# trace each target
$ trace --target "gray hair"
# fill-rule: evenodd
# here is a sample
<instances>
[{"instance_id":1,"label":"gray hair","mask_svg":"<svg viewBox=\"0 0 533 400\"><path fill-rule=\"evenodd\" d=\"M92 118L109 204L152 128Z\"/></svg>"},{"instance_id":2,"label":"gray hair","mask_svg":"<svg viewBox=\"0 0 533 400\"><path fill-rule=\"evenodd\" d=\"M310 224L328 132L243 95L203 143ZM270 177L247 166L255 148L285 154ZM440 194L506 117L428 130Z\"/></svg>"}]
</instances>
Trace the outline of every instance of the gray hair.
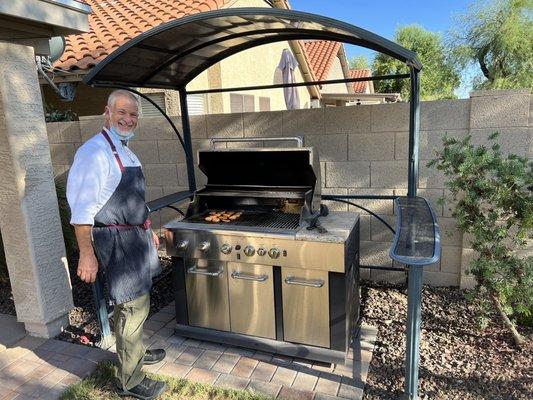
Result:
<instances>
[{"instance_id":1,"label":"gray hair","mask_svg":"<svg viewBox=\"0 0 533 400\"><path fill-rule=\"evenodd\" d=\"M140 97L136 94L132 92L122 89L118 89L111 92L111 93L108 97L107 105L111 108L114 108L116 101L118 97L127 97L134 101L137 105L139 112L140 115L141 111L141 104Z\"/></svg>"}]
</instances>

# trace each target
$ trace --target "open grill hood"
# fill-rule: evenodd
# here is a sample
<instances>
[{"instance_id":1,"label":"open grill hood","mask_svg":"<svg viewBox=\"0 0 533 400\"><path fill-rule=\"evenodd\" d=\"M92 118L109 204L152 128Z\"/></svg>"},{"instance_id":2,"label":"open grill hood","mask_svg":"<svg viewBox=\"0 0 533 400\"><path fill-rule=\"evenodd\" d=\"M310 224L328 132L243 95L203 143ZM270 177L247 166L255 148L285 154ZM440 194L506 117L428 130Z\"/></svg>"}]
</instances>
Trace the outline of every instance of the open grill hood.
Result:
<instances>
[{"instance_id":1,"label":"open grill hood","mask_svg":"<svg viewBox=\"0 0 533 400\"><path fill-rule=\"evenodd\" d=\"M306 187L320 190L320 171L315 169L313 161L315 153L313 148L292 148L288 149L270 148L252 148L250 149L224 149L202 150L198 152L199 167L207 177L207 186L215 185L249 187Z\"/></svg>"}]
</instances>

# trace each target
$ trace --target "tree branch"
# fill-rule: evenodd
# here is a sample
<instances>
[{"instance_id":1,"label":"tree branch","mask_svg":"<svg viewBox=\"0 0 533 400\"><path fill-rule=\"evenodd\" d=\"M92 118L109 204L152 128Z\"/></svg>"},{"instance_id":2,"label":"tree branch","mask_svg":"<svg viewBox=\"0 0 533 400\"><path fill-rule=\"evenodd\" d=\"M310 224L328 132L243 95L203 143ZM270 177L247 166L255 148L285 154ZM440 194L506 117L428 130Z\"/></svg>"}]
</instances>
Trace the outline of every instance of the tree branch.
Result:
<instances>
[{"instance_id":1,"label":"tree branch","mask_svg":"<svg viewBox=\"0 0 533 400\"><path fill-rule=\"evenodd\" d=\"M484 76L491 82L495 79L494 78L490 72L490 71L486 64L485 59L486 56L489 50L489 46L485 46L487 47L482 48L478 54L478 62L480 66L480 68Z\"/></svg>"},{"instance_id":2,"label":"tree branch","mask_svg":"<svg viewBox=\"0 0 533 400\"><path fill-rule=\"evenodd\" d=\"M490 296L493 301L500 316L502 321L507 329L509 330L512 335L515 344L519 347L523 346L525 341L523 337L519 334L514 325L510 320L504 311L498 296L494 291L490 291Z\"/></svg>"}]
</instances>

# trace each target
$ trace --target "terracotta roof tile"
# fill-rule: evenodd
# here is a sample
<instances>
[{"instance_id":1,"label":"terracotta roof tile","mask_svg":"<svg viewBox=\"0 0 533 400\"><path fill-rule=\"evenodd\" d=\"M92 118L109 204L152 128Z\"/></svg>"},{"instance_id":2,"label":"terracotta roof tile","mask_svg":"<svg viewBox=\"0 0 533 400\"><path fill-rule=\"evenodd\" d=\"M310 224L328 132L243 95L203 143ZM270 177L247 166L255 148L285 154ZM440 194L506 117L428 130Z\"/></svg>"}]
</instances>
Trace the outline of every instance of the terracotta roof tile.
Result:
<instances>
[{"instance_id":1,"label":"terracotta roof tile","mask_svg":"<svg viewBox=\"0 0 533 400\"><path fill-rule=\"evenodd\" d=\"M333 65L334 61L338 54L341 46L340 42L317 40L319 41L307 41L303 42L311 68L317 80L326 80L330 70Z\"/></svg>"},{"instance_id":2,"label":"terracotta roof tile","mask_svg":"<svg viewBox=\"0 0 533 400\"><path fill-rule=\"evenodd\" d=\"M66 36L66 48L61 58L54 63L54 67L66 70L87 70L91 68L125 42L154 27L173 19L201 12L223 8L233 0L86 0L80 1L90 6L93 12L89 15L90 32L81 34Z\"/></svg>"},{"instance_id":3,"label":"terracotta roof tile","mask_svg":"<svg viewBox=\"0 0 533 400\"><path fill-rule=\"evenodd\" d=\"M353 69L349 70L349 76L350 78L354 78L371 77L372 73L370 69ZM352 82L355 94L356 93L365 93L370 92L372 91L366 89L369 87L369 81L366 81L362 82Z\"/></svg>"}]
</instances>

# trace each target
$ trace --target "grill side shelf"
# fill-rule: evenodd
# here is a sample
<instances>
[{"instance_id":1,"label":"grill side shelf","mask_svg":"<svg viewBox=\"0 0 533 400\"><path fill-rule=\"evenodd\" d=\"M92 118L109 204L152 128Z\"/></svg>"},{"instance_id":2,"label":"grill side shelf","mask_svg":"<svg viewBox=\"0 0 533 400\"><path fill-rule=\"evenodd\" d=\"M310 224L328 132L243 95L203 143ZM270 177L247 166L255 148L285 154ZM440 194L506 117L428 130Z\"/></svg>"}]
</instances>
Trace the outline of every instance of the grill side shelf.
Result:
<instances>
[{"instance_id":1,"label":"grill side shelf","mask_svg":"<svg viewBox=\"0 0 533 400\"><path fill-rule=\"evenodd\" d=\"M433 264L439 260L441 251L440 238L440 231L435 213L427 200L421 197L399 197L394 200L397 217L397 222L394 239L390 252L390 257L394 260L406 265L423 266Z\"/></svg>"}]
</instances>

